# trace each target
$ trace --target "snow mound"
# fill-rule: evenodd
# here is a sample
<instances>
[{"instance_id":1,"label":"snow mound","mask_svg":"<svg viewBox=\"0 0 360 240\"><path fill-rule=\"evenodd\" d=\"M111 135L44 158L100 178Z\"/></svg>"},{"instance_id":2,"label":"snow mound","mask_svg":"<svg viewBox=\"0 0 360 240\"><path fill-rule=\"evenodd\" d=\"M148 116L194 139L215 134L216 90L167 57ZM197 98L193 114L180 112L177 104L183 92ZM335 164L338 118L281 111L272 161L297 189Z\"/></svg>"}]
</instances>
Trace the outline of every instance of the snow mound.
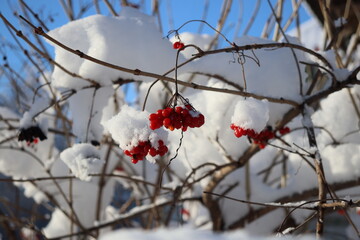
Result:
<instances>
[{"instance_id":1,"label":"snow mound","mask_svg":"<svg viewBox=\"0 0 360 240\"><path fill-rule=\"evenodd\" d=\"M120 230L109 233L100 238L100 240L124 239L149 240L168 240L170 235L172 240L183 240L184 238L202 240L226 240L239 239L237 240L246 239L260 240L283 239L288 239L307 240L314 239L314 236L290 237L291 236L281 237L268 237L251 235L245 231L236 231L225 233L215 233L211 231L207 230L198 230L187 227L182 227L175 229L159 229L155 231L133 230Z\"/></svg>"},{"instance_id":2,"label":"snow mound","mask_svg":"<svg viewBox=\"0 0 360 240\"><path fill-rule=\"evenodd\" d=\"M82 52L100 60L123 67L131 69L139 69L143 71L150 71L154 73L162 74L173 67L176 52L172 48L171 43L165 38L161 34L157 28L153 18L133 9L124 7L118 17L112 17L96 15L70 22L60 28L50 31L49 35L53 38L71 48ZM70 71L78 74L85 78L89 78L98 82L101 86L111 85L113 80L124 79L133 79L134 75L106 67L84 59L76 55L65 50L51 42L50 42L55 48L55 61L59 62L64 67ZM83 79L75 78L65 73L59 67L55 67L52 76L53 80L52 84L57 87L78 89L90 84ZM136 76L136 79L144 80L149 79L144 77Z\"/></svg>"},{"instance_id":3,"label":"snow mound","mask_svg":"<svg viewBox=\"0 0 360 240\"><path fill-rule=\"evenodd\" d=\"M81 180L86 181L90 181L92 177L88 175L90 174L99 173L102 165L104 164L104 161L100 159L100 153L95 147L90 144L83 143L81 144L76 144L73 146L64 150L60 155L61 160L65 162L65 163L71 170L74 175Z\"/></svg>"},{"instance_id":4,"label":"snow mound","mask_svg":"<svg viewBox=\"0 0 360 240\"><path fill-rule=\"evenodd\" d=\"M237 126L241 127L244 129L252 129L257 132L261 132L265 128L267 123L269 119L269 108L267 100L257 100L253 98L249 98L238 101L235 107L233 116L232 117L231 122Z\"/></svg>"}]
</instances>

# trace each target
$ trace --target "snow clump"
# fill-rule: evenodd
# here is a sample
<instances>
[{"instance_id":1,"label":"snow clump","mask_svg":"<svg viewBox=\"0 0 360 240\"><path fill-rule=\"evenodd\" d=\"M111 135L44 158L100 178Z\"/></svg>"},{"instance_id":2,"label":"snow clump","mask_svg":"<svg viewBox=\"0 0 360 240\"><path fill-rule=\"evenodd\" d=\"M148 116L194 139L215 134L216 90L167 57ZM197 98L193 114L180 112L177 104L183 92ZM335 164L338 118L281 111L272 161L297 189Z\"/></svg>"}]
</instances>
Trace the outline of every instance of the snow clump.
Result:
<instances>
[{"instance_id":1,"label":"snow clump","mask_svg":"<svg viewBox=\"0 0 360 240\"><path fill-rule=\"evenodd\" d=\"M257 132L261 132L266 126L269 119L269 110L268 101L264 99L265 100L259 100L252 98L248 98L241 100L236 104L233 115L231 119L231 123L244 129L252 129Z\"/></svg>"},{"instance_id":2,"label":"snow clump","mask_svg":"<svg viewBox=\"0 0 360 240\"><path fill-rule=\"evenodd\" d=\"M161 128L160 129L152 130L149 127L149 118L150 113L146 111L139 111L127 105L124 105L119 113L103 124L104 128L108 130L112 137L119 145L121 149L130 151L135 147L141 142L145 142L150 141L152 147L158 148L160 139L166 144L168 135L168 132ZM154 162L154 159L148 156L147 158L150 162Z\"/></svg>"},{"instance_id":3,"label":"snow clump","mask_svg":"<svg viewBox=\"0 0 360 240\"><path fill-rule=\"evenodd\" d=\"M99 173L101 167L104 163L104 161L100 159L100 153L93 145L86 143L82 143L80 144L76 144L73 146L64 150L60 155L60 159L65 162L65 163L71 170L74 175L81 180L86 181L90 181L92 177L88 175L98 173Z\"/></svg>"}]
</instances>

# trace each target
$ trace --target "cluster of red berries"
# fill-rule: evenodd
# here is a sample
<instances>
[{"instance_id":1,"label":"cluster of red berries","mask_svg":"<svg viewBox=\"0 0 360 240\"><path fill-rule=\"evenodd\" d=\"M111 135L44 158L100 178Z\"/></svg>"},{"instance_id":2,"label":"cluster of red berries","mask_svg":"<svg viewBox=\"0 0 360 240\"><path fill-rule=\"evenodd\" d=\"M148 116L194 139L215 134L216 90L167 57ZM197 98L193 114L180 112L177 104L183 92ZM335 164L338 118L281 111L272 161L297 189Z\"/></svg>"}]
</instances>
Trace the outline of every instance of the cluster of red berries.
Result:
<instances>
[{"instance_id":1,"label":"cluster of red berries","mask_svg":"<svg viewBox=\"0 0 360 240\"><path fill-rule=\"evenodd\" d=\"M234 135L238 138L242 137L243 136L247 136L252 139L254 143L258 145L260 149L264 149L266 146L267 142L275 137L275 131L274 131L269 127L263 130L259 133L252 129L245 129L234 124L231 124L230 128L234 131ZM284 135L290 132L290 128L286 127L284 127L279 129L279 134Z\"/></svg>"},{"instance_id":2,"label":"cluster of red berries","mask_svg":"<svg viewBox=\"0 0 360 240\"><path fill-rule=\"evenodd\" d=\"M31 146L33 144L37 144L39 142L39 138L36 138L32 139L32 141L26 141L27 146Z\"/></svg>"},{"instance_id":3,"label":"cluster of red berries","mask_svg":"<svg viewBox=\"0 0 360 240\"><path fill-rule=\"evenodd\" d=\"M279 133L282 135L288 134L290 132L290 128L288 127L283 127L279 129Z\"/></svg>"},{"instance_id":4,"label":"cluster of red berries","mask_svg":"<svg viewBox=\"0 0 360 240\"><path fill-rule=\"evenodd\" d=\"M337 212L339 215L345 215L345 209L338 209ZM360 215L360 207L356 207L356 214L359 215Z\"/></svg>"},{"instance_id":5,"label":"cluster of red berries","mask_svg":"<svg viewBox=\"0 0 360 240\"><path fill-rule=\"evenodd\" d=\"M47 139L46 135L43 132L40 128L39 126L32 126L30 127L25 129L25 128L20 129L18 136L18 141L26 141L27 146L31 146L32 144L36 144L40 141Z\"/></svg>"},{"instance_id":6,"label":"cluster of red berries","mask_svg":"<svg viewBox=\"0 0 360 240\"><path fill-rule=\"evenodd\" d=\"M136 164L139 161L144 159L147 154L150 154L153 158L157 155L161 156L165 155L168 151L167 147L162 140L158 140L158 145L159 145L157 149L151 145L150 141L140 141L137 146L134 147L130 150L124 150L124 153L132 158L132 163Z\"/></svg>"},{"instance_id":7,"label":"cluster of red berries","mask_svg":"<svg viewBox=\"0 0 360 240\"><path fill-rule=\"evenodd\" d=\"M184 107L178 106L174 108L168 107L164 109L160 109L155 113L150 114L149 118L150 122L150 129L154 130L159 128L163 126L168 129L172 131L175 129L181 129L182 131L186 131L188 127L192 128L201 127L205 122L204 115L194 110L190 104L188 104Z\"/></svg>"},{"instance_id":8,"label":"cluster of red berries","mask_svg":"<svg viewBox=\"0 0 360 240\"><path fill-rule=\"evenodd\" d=\"M178 41L173 43L173 48L176 49L180 49L184 47L185 46L182 42Z\"/></svg>"},{"instance_id":9,"label":"cluster of red berries","mask_svg":"<svg viewBox=\"0 0 360 240\"><path fill-rule=\"evenodd\" d=\"M337 212L338 214L344 216L345 214L345 209L338 209Z\"/></svg>"}]
</instances>

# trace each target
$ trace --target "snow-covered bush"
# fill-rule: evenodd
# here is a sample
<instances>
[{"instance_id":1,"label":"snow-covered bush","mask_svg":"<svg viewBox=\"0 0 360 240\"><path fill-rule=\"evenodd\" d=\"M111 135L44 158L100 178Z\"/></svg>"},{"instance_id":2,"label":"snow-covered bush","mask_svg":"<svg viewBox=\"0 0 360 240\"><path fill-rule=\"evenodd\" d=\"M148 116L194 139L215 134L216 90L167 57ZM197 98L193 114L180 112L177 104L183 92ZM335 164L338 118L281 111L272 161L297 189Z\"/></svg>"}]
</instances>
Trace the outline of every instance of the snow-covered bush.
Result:
<instances>
[{"instance_id":1,"label":"snow-covered bush","mask_svg":"<svg viewBox=\"0 0 360 240\"><path fill-rule=\"evenodd\" d=\"M23 237L39 236L69 238L140 238L145 235L140 231L123 232L106 234L116 228L152 229L187 225L178 234L199 235L199 239L247 238L248 234L269 235L275 232L281 235L304 232L316 233L318 237L327 232L328 219L336 218L348 223L347 236L356 236L360 222L359 213L360 149L359 71L360 53L352 34L342 41L352 43L345 46L331 45L323 51L312 49L313 42L301 41L274 28L274 40L245 36L237 37L232 41L203 21L189 21L165 36L160 31L157 19L134 7L123 6L117 16L93 15L77 19L51 31L45 31L45 26L38 27L30 19L22 18L26 25L33 30L39 42L34 43L32 38L19 31L2 15L3 21L23 42L38 62L27 67L39 75L36 81L29 76L14 83L14 104L4 104L0 108L0 172L7 177L4 181L12 182L37 203L48 206L51 213L45 227L40 228L35 223L8 215L6 220L22 232ZM214 30L213 35L204 35L184 31L187 25L200 23ZM209 228L217 232L243 228L242 232L219 235L209 233ZM169 230L159 229L150 239L163 239ZM49 45L55 51L54 58L47 53ZM13 74L13 69L8 65L2 72ZM130 102L130 96L135 96L136 101ZM323 30L314 23L319 33Z\"/></svg>"}]
</instances>

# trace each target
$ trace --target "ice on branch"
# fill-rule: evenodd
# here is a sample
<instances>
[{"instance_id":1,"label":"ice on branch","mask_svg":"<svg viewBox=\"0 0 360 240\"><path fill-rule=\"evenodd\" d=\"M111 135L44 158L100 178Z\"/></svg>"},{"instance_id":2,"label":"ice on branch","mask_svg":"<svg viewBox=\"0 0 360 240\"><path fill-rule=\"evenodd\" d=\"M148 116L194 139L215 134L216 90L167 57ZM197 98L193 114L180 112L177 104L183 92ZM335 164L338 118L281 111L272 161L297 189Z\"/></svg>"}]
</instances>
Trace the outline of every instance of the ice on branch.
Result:
<instances>
[{"instance_id":1,"label":"ice on branch","mask_svg":"<svg viewBox=\"0 0 360 240\"><path fill-rule=\"evenodd\" d=\"M267 100L259 100L252 98L248 98L241 100L236 104L233 115L231 119L231 123L244 129L252 129L256 132L261 132L266 126L269 119L269 108Z\"/></svg>"},{"instance_id":2,"label":"ice on branch","mask_svg":"<svg viewBox=\"0 0 360 240\"><path fill-rule=\"evenodd\" d=\"M64 150L60 155L60 159L65 162L65 163L71 170L74 175L81 180L86 181L90 181L92 177L88 175L98 173L99 173L102 165L104 164L104 161L100 159L100 153L95 147L90 144L84 143L80 144L76 144L73 146Z\"/></svg>"},{"instance_id":3,"label":"ice on branch","mask_svg":"<svg viewBox=\"0 0 360 240\"><path fill-rule=\"evenodd\" d=\"M168 134L165 130L161 129L151 130L149 127L149 117L150 113L143 111L139 111L131 107L124 105L119 113L108 121L104 123L104 127L108 130L114 140L119 144L120 148L124 150L125 154L129 156L135 155L129 153L138 147L142 148L147 146L151 147L145 151L142 157L146 156L148 152L152 156L157 154L152 154L151 149L160 150L160 148L164 148L167 140ZM154 163L154 158L148 157L147 159ZM166 151L162 154L158 153L161 157L163 155L168 151L166 147ZM133 157L133 161L135 164L134 160L143 160Z\"/></svg>"}]
</instances>

